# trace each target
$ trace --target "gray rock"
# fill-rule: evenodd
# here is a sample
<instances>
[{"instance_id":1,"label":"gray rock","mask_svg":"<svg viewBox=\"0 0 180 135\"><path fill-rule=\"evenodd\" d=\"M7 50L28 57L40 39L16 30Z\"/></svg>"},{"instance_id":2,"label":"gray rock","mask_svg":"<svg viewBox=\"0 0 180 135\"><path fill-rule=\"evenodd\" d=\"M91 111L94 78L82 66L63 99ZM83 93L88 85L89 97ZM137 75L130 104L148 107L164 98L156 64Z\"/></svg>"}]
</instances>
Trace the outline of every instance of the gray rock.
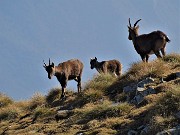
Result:
<instances>
[{"instance_id":1,"label":"gray rock","mask_svg":"<svg viewBox=\"0 0 180 135\"><path fill-rule=\"evenodd\" d=\"M143 130L145 127L145 125L141 125L141 126L136 129L138 130Z\"/></svg>"},{"instance_id":2,"label":"gray rock","mask_svg":"<svg viewBox=\"0 0 180 135\"><path fill-rule=\"evenodd\" d=\"M72 112L72 110L59 110L55 116L56 121L57 121L61 119L65 119L65 118L69 117L69 116Z\"/></svg>"},{"instance_id":3,"label":"gray rock","mask_svg":"<svg viewBox=\"0 0 180 135\"><path fill-rule=\"evenodd\" d=\"M141 130L140 135L146 135L148 132L149 128L150 127L146 126Z\"/></svg>"},{"instance_id":4,"label":"gray rock","mask_svg":"<svg viewBox=\"0 0 180 135\"><path fill-rule=\"evenodd\" d=\"M119 102L114 102L109 106L114 107L112 106L117 106L121 103Z\"/></svg>"},{"instance_id":5,"label":"gray rock","mask_svg":"<svg viewBox=\"0 0 180 135\"><path fill-rule=\"evenodd\" d=\"M139 92L141 92L145 90L145 88L143 87L137 87L137 89L136 93Z\"/></svg>"},{"instance_id":6,"label":"gray rock","mask_svg":"<svg viewBox=\"0 0 180 135\"><path fill-rule=\"evenodd\" d=\"M174 128L170 129L157 133L156 135L180 135L180 128Z\"/></svg>"},{"instance_id":7,"label":"gray rock","mask_svg":"<svg viewBox=\"0 0 180 135\"><path fill-rule=\"evenodd\" d=\"M84 135L84 133L78 133L75 135Z\"/></svg>"},{"instance_id":8,"label":"gray rock","mask_svg":"<svg viewBox=\"0 0 180 135\"><path fill-rule=\"evenodd\" d=\"M137 135L138 133L138 132L133 130L129 130L128 133L128 135Z\"/></svg>"},{"instance_id":9,"label":"gray rock","mask_svg":"<svg viewBox=\"0 0 180 135\"><path fill-rule=\"evenodd\" d=\"M155 89L154 89L150 87L146 89L145 88L142 92L142 89L140 92L138 88L137 90L137 93L142 94L144 96L146 96L150 94L155 94L156 93Z\"/></svg>"},{"instance_id":10,"label":"gray rock","mask_svg":"<svg viewBox=\"0 0 180 135\"><path fill-rule=\"evenodd\" d=\"M134 99L135 100L137 105L141 103L144 99L144 96L140 94L139 94L135 96Z\"/></svg>"},{"instance_id":11,"label":"gray rock","mask_svg":"<svg viewBox=\"0 0 180 135\"><path fill-rule=\"evenodd\" d=\"M123 92L126 93L128 93L132 91L133 90L131 86L127 86L123 88Z\"/></svg>"},{"instance_id":12,"label":"gray rock","mask_svg":"<svg viewBox=\"0 0 180 135\"><path fill-rule=\"evenodd\" d=\"M176 113L175 116L177 119L180 119L180 111Z\"/></svg>"},{"instance_id":13,"label":"gray rock","mask_svg":"<svg viewBox=\"0 0 180 135\"><path fill-rule=\"evenodd\" d=\"M148 84L154 82L154 79L150 77L147 78L141 81L137 84L137 88L138 87L144 88L146 84Z\"/></svg>"},{"instance_id":14,"label":"gray rock","mask_svg":"<svg viewBox=\"0 0 180 135\"><path fill-rule=\"evenodd\" d=\"M123 92L127 94L128 93L130 93L136 91L136 84L130 84L130 85L123 88Z\"/></svg>"},{"instance_id":15,"label":"gray rock","mask_svg":"<svg viewBox=\"0 0 180 135\"><path fill-rule=\"evenodd\" d=\"M127 94L127 101L129 102L137 105L141 103L144 99L144 97L150 94L154 94L156 93L155 89L151 88L153 87L148 87L147 89L146 85L154 82L154 79L150 77L147 78L137 83L133 83L128 86L127 86L123 88L123 92ZM132 93L133 91L135 95L134 96L133 94L134 98L130 97L132 98L129 97L132 96Z\"/></svg>"},{"instance_id":16,"label":"gray rock","mask_svg":"<svg viewBox=\"0 0 180 135\"><path fill-rule=\"evenodd\" d=\"M176 74L176 78L180 78L180 72L177 72Z\"/></svg>"}]
</instances>

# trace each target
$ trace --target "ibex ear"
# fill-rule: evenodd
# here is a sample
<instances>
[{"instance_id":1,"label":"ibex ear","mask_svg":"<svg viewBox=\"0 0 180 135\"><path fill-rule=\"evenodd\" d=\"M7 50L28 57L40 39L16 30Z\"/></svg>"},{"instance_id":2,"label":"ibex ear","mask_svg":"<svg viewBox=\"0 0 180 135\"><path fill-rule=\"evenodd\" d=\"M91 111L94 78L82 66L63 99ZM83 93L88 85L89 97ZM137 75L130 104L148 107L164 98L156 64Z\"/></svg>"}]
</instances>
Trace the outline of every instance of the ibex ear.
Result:
<instances>
[{"instance_id":1,"label":"ibex ear","mask_svg":"<svg viewBox=\"0 0 180 135\"><path fill-rule=\"evenodd\" d=\"M135 27L137 28L135 29L139 29L139 25Z\"/></svg>"},{"instance_id":2,"label":"ibex ear","mask_svg":"<svg viewBox=\"0 0 180 135\"><path fill-rule=\"evenodd\" d=\"M46 70L46 63L44 61L43 59L44 66L43 64L43 66Z\"/></svg>"},{"instance_id":3,"label":"ibex ear","mask_svg":"<svg viewBox=\"0 0 180 135\"><path fill-rule=\"evenodd\" d=\"M52 61L52 67L54 67L54 63Z\"/></svg>"},{"instance_id":4,"label":"ibex ear","mask_svg":"<svg viewBox=\"0 0 180 135\"><path fill-rule=\"evenodd\" d=\"M96 56L95 59L96 60L97 60Z\"/></svg>"}]
</instances>

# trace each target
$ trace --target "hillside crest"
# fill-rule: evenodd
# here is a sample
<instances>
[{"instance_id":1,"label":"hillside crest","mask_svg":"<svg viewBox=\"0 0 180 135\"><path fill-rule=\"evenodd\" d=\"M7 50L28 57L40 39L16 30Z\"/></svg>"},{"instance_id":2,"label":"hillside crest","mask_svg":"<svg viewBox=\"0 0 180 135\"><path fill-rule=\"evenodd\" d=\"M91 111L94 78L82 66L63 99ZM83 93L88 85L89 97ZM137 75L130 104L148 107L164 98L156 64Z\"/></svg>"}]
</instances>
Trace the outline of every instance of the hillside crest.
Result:
<instances>
[{"instance_id":1,"label":"hillside crest","mask_svg":"<svg viewBox=\"0 0 180 135\"><path fill-rule=\"evenodd\" d=\"M32 134L41 135L46 134L89 135L99 134L100 135L112 134L123 135L127 134L130 135L136 134L137 135L158 134L162 135L166 132L173 133L180 133L180 127L179 123L180 117L180 54L169 54L162 59L158 59L148 63L139 62L133 63L126 73L123 74L120 78L116 78L108 74L95 75L91 80L86 83L82 93L78 94L69 90L67 92L66 98L62 100L58 100L61 93L59 88L52 88L46 96L36 93L30 100L16 102L9 97L3 94L0 94L0 134L26 134L30 135Z\"/></svg>"}]
</instances>

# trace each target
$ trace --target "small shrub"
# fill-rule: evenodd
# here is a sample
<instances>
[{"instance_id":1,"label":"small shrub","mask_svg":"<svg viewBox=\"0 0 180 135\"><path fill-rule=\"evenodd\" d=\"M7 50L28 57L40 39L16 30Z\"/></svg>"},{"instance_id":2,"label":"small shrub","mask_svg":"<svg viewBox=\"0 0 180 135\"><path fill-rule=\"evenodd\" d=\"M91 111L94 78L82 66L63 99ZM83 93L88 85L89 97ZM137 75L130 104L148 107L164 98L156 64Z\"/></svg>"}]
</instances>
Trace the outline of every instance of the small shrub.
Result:
<instances>
[{"instance_id":1,"label":"small shrub","mask_svg":"<svg viewBox=\"0 0 180 135\"><path fill-rule=\"evenodd\" d=\"M157 101L154 111L155 114L158 114L164 117L167 117L178 111L180 108L180 85L178 85L174 87L171 87L171 89L167 90L165 94Z\"/></svg>"},{"instance_id":2,"label":"small shrub","mask_svg":"<svg viewBox=\"0 0 180 135\"><path fill-rule=\"evenodd\" d=\"M115 81L118 79L110 74L99 74L95 76L94 77L94 78L87 83L85 87L85 90L88 89L100 90L104 90L108 87Z\"/></svg>"},{"instance_id":3,"label":"small shrub","mask_svg":"<svg viewBox=\"0 0 180 135\"><path fill-rule=\"evenodd\" d=\"M3 107L4 107L8 105L13 103L13 100L9 97L1 93L0 94L0 108Z\"/></svg>"},{"instance_id":4,"label":"small shrub","mask_svg":"<svg viewBox=\"0 0 180 135\"><path fill-rule=\"evenodd\" d=\"M55 101L58 99L60 99L61 89L59 88L55 88L51 89L46 97L46 102L50 105Z\"/></svg>"},{"instance_id":5,"label":"small shrub","mask_svg":"<svg viewBox=\"0 0 180 135\"><path fill-rule=\"evenodd\" d=\"M0 114L0 120L12 120L18 117L20 113L20 110L16 107L12 105L9 105L9 106L2 108L1 107Z\"/></svg>"},{"instance_id":6,"label":"small shrub","mask_svg":"<svg viewBox=\"0 0 180 135\"><path fill-rule=\"evenodd\" d=\"M130 104L126 103L122 103L116 106L105 104L100 105L95 108L94 109L90 111L85 114L85 117L89 119L103 119L111 117L118 117L126 114L130 112L132 107Z\"/></svg>"},{"instance_id":7,"label":"small shrub","mask_svg":"<svg viewBox=\"0 0 180 135\"><path fill-rule=\"evenodd\" d=\"M25 100L23 101L19 101L14 103L14 105L18 108L19 108L24 111L26 112L29 111L30 107L30 103L31 104L29 100Z\"/></svg>"},{"instance_id":8,"label":"small shrub","mask_svg":"<svg viewBox=\"0 0 180 135\"><path fill-rule=\"evenodd\" d=\"M148 133L149 135L151 134L155 134L161 131L168 129L173 128L174 124L175 122L176 124L176 121L174 117L173 116L165 117L164 117L157 115L153 117L150 121L149 129Z\"/></svg>"},{"instance_id":9,"label":"small shrub","mask_svg":"<svg viewBox=\"0 0 180 135\"><path fill-rule=\"evenodd\" d=\"M88 103L97 101L103 98L103 92L99 90L89 89L85 91L81 97L82 100L84 100L84 102Z\"/></svg>"},{"instance_id":10,"label":"small shrub","mask_svg":"<svg viewBox=\"0 0 180 135\"><path fill-rule=\"evenodd\" d=\"M171 54L169 54L164 57L163 56L163 60L166 62L175 63L180 63L180 55L175 53Z\"/></svg>"},{"instance_id":11,"label":"small shrub","mask_svg":"<svg viewBox=\"0 0 180 135\"><path fill-rule=\"evenodd\" d=\"M139 62L141 63L133 63L127 74L131 80L138 80L149 76L156 77L161 77L169 73L171 70L168 64L167 64L163 61L159 59L156 60L149 63Z\"/></svg>"},{"instance_id":12,"label":"small shrub","mask_svg":"<svg viewBox=\"0 0 180 135\"><path fill-rule=\"evenodd\" d=\"M127 99L127 94L123 92L121 93L116 95L115 98L117 102L123 102L124 100L124 103Z\"/></svg>"},{"instance_id":13,"label":"small shrub","mask_svg":"<svg viewBox=\"0 0 180 135\"><path fill-rule=\"evenodd\" d=\"M45 98L42 94L38 93L35 93L32 98L31 98L29 102L29 106L27 106L27 109L32 110L34 110L36 107L41 106L45 104Z\"/></svg>"},{"instance_id":14,"label":"small shrub","mask_svg":"<svg viewBox=\"0 0 180 135\"><path fill-rule=\"evenodd\" d=\"M55 111L50 108L44 106L41 106L37 107L34 111L34 117L37 117L35 118L40 117L41 118L50 116L55 114Z\"/></svg>"},{"instance_id":15,"label":"small shrub","mask_svg":"<svg viewBox=\"0 0 180 135\"><path fill-rule=\"evenodd\" d=\"M71 101L67 106L72 107L76 108L74 107L80 108L84 106L89 103L97 104L102 101L100 100L103 99L104 99L103 92L99 90L90 89L86 89L86 90L76 96L76 98Z\"/></svg>"}]
</instances>

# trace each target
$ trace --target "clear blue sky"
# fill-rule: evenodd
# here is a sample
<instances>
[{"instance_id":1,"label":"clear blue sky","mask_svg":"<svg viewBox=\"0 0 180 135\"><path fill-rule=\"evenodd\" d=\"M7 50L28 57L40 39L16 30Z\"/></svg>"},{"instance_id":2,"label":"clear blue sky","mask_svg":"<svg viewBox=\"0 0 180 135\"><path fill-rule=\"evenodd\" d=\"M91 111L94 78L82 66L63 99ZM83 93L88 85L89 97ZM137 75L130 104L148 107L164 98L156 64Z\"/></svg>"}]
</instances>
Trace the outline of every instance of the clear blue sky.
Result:
<instances>
[{"instance_id":1,"label":"clear blue sky","mask_svg":"<svg viewBox=\"0 0 180 135\"><path fill-rule=\"evenodd\" d=\"M172 41L167 44L167 53L175 52L180 53L180 0L105 0L25 0L0 0L0 60L1 64L0 69L0 92L4 93L16 100L26 99L31 97L36 91L46 95L50 89L54 87L60 86L55 77L51 80L47 79L47 74L43 67L43 61L44 59L47 63L49 58L57 65L59 63L72 58L78 58L84 63L83 84L87 82L97 71L90 69L89 61L91 57L97 57L99 61L105 60L116 59L120 60L123 65L123 73L127 70L130 64L142 60L133 47L132 42L128 40L128 30L127 28L129 16L133 24L138 19L143 19L139 22L140 28L140 34L148 33L155 30L160 30L166 33ZM67 86L77 91L76 87L76 83L70 81ZM154 55L151 60L155 58Z\"/></svg>"}]
</instances>

